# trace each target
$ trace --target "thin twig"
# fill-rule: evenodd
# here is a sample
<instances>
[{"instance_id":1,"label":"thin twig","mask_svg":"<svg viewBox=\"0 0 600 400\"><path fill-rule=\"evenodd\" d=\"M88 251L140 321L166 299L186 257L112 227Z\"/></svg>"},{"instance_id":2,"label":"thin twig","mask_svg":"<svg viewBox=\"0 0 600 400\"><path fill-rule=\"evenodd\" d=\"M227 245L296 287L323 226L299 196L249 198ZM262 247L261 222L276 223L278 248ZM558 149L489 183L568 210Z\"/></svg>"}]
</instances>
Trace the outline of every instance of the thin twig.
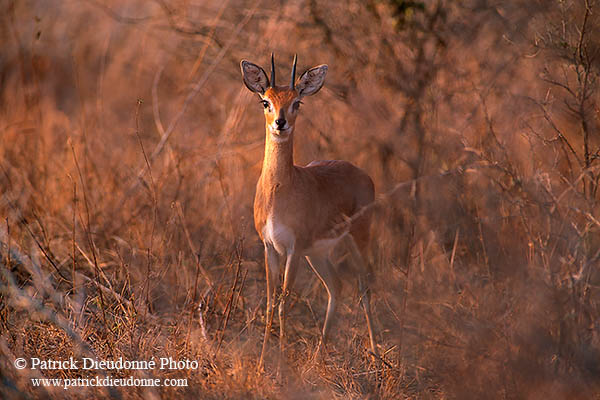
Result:
<instances>
[{"instance_id":1,"label":"thin twig","mask_svg":"<svg viewBox=\"0 0 600 400\"><path fill-rule=\"evenodd\" d=\"M231 312L233 308L233 301L237 286L239 278L241 266L241 259L238 259L235 275L234 281L230 291L230 295L226 307L225 317L222 328L220 329L220 333L219 337L214 354L215 358L218 353L220 349L225 332L230 316Z\"/></svg>"},{"instance_id":2,"label":"thin twig","mask_svg":"<svg viewBox=\"0 0 600 400\"><path fill-rule=\"evenodd\" d=\"M182 228L186 237L187 242L191 252L196 262L197 270L201 272L207 283L210 288L214 291L214 284L207 271L201 263L200 261L200 257L192 240L186 224L182 208L180 203L176 201L175 205L176 211L178 214Z\"/></svg>"},{"instance_id":3,"label":"thin twig","mask_svg":"<svg viewBox=\"0 0 600 400\"><path fill-rule=\"evenodd\" d=\"M97 260L94 241L93 242L91 231L91 219L87 197L87 193L81 171L72 141L69 140L75 165L79 176L82 188L84 203L87 219L87 224L82 224L84 228L92 256L94 268L96 285L97 286L101 309L103 322L106 330L110 332L106 316L106 307L103 294L100 288L99 278L100 272ZM112 345L109 341L109 344L112 348Z\"/></svg>"},{"instance_id":4,"label":"thin twig","mask_svg":"<svg viewBox=\"0 0 600 400\"><path fill-rule=\"evenodd\" d=\"M161 139L151 154L149 158L150 163L161 153L166 143L174 131L179 122L187 110L192 101L208 81L211 76L219 64L236 40L243 27L247 24L255 13L261 3L259 0L237 26L226 46L222 48L214 60L212 64L191 89L183 103L182 107L173 119L162 136ZM141 168L137 174L136 179L127 191L127 195L123 198L128 198L132 191L138 187L141 177L145 174L146 168Z\"/></svg>"}]
</instances>

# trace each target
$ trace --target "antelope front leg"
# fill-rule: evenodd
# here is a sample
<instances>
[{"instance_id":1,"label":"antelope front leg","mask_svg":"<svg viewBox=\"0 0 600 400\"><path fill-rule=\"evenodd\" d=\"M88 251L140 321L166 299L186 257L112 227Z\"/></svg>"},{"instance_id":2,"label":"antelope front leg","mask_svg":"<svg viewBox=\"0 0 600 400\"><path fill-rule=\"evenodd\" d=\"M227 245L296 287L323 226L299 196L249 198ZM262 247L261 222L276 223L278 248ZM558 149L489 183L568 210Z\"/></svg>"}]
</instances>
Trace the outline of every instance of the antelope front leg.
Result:
<instances>
[{"instance_id":1,"label":"antelope front leg","mask_svg":"<svg viewBox=\"0 0 600 400\"><path fill-rule=\"evenodd\" d=\"M262 371L267 344L271 329L274 309L274 299L275 291L279 285L279 270L280 260L279 255L272 245L265 243L265 263L267 287L266 323L260 359L257 369Z\"/></svg>"},{"instance_id":2,"label":"antelope front leg","mask_svg":"<svg viewBox=\"0 0 600 400\"><path fill-rule=\"evenodd\" d=\"M296 254L292 249L287 256L284 275L284 281L282 289L281 298L279 305L280 334L280 351L282 357L285 350L285 303L296 277L298 260L299 257Z\"/></svg>"}]
</instances>

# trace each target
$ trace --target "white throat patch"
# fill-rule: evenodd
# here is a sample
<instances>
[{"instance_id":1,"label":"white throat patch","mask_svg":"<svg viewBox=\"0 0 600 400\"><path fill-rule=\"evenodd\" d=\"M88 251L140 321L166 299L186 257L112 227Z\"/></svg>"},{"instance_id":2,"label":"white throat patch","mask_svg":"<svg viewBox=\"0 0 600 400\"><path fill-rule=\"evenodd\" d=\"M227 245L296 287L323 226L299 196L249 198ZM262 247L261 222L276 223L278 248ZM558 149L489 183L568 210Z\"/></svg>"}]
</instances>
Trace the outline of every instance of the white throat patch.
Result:
<instances>
[{"instance_id":1,"label":"white throat patch","mask_svg":"<svg viewBox=\"0 0 600 400\"><path fill-rule=\"evenodd\" d=\"M279 132L278 130L274 130L273 128L269 126L269 132L273 141L276 143L283 143L288 141L291 135L291 128L289 128L283 132L283 135L277 133L275 132Z\"/></svg>"}]
</instances>

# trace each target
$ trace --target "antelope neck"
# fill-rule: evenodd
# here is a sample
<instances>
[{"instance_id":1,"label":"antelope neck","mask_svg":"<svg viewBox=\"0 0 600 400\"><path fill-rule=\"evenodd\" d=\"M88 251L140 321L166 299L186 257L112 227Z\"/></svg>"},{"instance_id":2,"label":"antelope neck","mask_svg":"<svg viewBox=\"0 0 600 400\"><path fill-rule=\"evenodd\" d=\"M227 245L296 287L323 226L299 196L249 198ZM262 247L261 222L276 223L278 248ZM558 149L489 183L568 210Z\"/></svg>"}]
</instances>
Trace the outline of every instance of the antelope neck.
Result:
<instances>
[{"instance_id":1,"label":"antelope neck","mask_svg":"<svg viewBox=\"0 0 600 400\"><path fill-rule=\"evenodd\" d=\"M266 129L265 152L261 174L263 179L264 184L271 186L285 184L291 181L294 172L293 147L293 127L290 127L291 131L288 133L289 137L284 141L277 141L272 138L269 126Z\"/></svg>"}]
</instances>

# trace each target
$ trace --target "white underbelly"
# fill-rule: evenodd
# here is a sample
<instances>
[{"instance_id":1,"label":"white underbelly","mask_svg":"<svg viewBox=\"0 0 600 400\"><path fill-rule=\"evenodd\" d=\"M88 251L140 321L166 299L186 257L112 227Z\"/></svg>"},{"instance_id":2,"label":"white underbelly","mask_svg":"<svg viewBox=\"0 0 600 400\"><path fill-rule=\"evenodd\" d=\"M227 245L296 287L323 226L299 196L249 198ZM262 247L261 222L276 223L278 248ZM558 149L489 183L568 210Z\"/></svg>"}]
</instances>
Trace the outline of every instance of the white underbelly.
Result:
<instances>
[{"instance_id":1,"label":"white underbelly","mask_svg":"<svg viewBox=\"0 0 600 400\"><path fill-rule=\"evenodd\" d=\"M263 237L265 242L273 246L280 255L288 254L296 250L301 251L302 255L328 257L331 252L347 234L345 234L335 237L317 240L311 244L307 249L295 249L296 237L293 231L286 225L280 222L274 217L270 215L267 219L266 223L263 229Z\"/></svg>"},{"instance_id":2,"label":"white underbelly","mask_svg":"<svg viewBox=\"0 0 600 400\"><path fill-rule=\"evenodd\" d=\"M263 229L263 235L264 241L272 245L278 253L282 255L288 253L294 249L295 241L295 236L290 228L279 222L273 216L269 216Z\"/></svg>"}]
</instances>

